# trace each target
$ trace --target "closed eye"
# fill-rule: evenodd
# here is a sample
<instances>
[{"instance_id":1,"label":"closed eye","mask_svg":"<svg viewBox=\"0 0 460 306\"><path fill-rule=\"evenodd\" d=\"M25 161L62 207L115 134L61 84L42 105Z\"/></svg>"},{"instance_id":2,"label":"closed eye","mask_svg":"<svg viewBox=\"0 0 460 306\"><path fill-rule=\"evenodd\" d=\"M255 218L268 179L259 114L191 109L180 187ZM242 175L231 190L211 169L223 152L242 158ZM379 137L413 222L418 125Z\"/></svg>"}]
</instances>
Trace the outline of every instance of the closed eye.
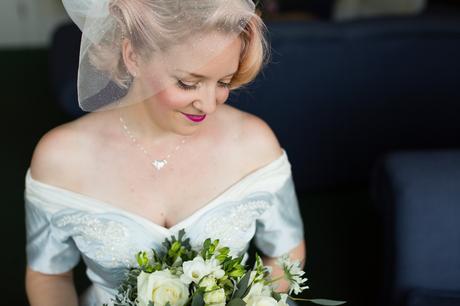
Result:
<instances>
[{"instance_id":1,"label":"closed eye","mask_svg":"<svg viewBox=\"0 0 460 306\"><path fill-rule=\"evenodd\" d=\"M177 82L178 87L184 90L193 90L197 88L197 86L195 85L189 85L184 83L183 81L179 80Z\"/></svg>"},{"instance_id":2,"label":"closed eye","mask_svg":"<svg viewBox=\"0 0 460 306\"><path fill-rule=\"evenodd\" d=\"M230 88L231 84L231 82L227 82L229 83L220 81L219 80L218 85L219 87L228 88Z\"/></svg>"},{"instance_id":3,"label":"closed eye","mask_svg":"<svg viewBox=\"0 0 460 306\"><path fill-rule=\"evenodd\" d=\"M191 85L187 84L180 80L177 80L177 86L180 88L184 90L193 90L197 89L197 85ZM231 82L227 82L219 81L218 84L219 87L224 88L230 88L231 84Z\"/></svg>"}]
</instances>

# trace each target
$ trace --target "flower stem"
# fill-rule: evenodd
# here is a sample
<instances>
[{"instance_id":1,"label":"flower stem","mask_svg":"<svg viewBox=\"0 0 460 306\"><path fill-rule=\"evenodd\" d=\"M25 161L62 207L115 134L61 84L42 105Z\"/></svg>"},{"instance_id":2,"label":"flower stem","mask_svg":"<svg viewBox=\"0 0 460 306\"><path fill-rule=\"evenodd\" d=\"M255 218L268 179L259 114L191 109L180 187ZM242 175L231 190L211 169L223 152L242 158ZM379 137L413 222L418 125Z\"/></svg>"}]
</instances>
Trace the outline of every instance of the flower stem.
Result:
<instances>
[{"instance_id":1,"label":"flower stem","mask_svg":"<svg viewBox=\"0 0 460 306\"><path fill-rule=\"evenodd\" d=\"M280 280L284 279L284 276L281 276L277 277L269 281L268 283L271 284Z\"/></svg>"}]
</instances>

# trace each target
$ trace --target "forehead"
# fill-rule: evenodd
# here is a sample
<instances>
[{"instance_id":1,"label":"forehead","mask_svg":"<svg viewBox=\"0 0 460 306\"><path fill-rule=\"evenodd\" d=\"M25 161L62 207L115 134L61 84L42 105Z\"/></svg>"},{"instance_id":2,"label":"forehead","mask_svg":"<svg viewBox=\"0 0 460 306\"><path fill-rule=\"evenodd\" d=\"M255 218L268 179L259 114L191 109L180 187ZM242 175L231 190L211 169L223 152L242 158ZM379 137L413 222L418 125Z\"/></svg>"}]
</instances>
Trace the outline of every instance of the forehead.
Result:
<instances>
[{"instance_id":1,"label":"forehead","mask_svg":"<svg viewBox=\"0 0 460 306\"><path fill-rule=\"evenodd\" d=\"M184 42L176 45L170 48L165 52L160 55L160 59L165 68L170 71L175 71L179 70L191 72L204 75L234 72L238 67L240 58L241 48L241 40L238 35L223 34L215 32L202 35L198 35L191 37Z\"/></svg>"}]
</instances>

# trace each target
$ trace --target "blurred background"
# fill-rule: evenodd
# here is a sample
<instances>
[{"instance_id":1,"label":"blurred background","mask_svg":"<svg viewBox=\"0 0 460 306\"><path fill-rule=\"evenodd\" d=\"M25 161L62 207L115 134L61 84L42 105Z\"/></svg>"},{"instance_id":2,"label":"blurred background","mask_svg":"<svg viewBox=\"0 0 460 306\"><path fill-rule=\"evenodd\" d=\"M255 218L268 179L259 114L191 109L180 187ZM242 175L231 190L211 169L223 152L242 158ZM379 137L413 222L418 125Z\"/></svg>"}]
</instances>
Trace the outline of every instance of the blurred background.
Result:
<instances>
[{"instance_id":1,"label":"blurred background","mask_svg":"<svg viewBox=\"0 0 460 306\"><path fill-rule=\"evenodd\" d=\"M232 95L229 103L260 116L271 125L290 158L305 225L308 252L306 270L310 288L304 297L322 297L347 301L352 306L386 305L451 306L460 304L460 30L460 0L261 0L259 9L268 26L273 51L271 63L251 86ZM24 290L25 240L23 199L24 177L37 141L49 129L83 115L77 105L75 89L80 32L70 22L59 0L1 0L0 8L0 77L4 108L1 121L3 141L1 153L5 172L1 184L5 193L1 230L6 241L1 255L4 271L2 278L8 289L0 301L0 305L28 305ZM78 291L82 291L88 283L81 264L75 274Z\"/></svg>"}]
</instances>

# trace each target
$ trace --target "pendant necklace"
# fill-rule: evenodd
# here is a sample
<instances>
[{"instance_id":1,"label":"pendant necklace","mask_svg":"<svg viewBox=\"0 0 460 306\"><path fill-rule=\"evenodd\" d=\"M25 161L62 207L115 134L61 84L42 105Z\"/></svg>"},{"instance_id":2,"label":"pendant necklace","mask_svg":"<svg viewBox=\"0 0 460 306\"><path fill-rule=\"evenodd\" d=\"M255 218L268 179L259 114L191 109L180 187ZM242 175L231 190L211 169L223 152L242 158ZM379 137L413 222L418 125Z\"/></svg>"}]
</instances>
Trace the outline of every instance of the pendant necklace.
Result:
<instances>
[{"instance_id":1,"label":"pendant necklace","mask_svg":"<svg viewBox=\"0 0 460 306\"><path fill-rule=\"evenodd\" d=\"M152 157L146 149L142 146L129 129L125 121L121 115L121 113L119 118L121 123L124 130L131 140L131 142L135 144L141 151L151 159L151 163L154 168L159 171L160 170L164 168L168 163L168 161L175 152L177 152L186 141L185 139L182 139L179 145L176 146L175 149L164 158L162 159L153 159L152 161Z\"/></svg>"}]
</instances>

